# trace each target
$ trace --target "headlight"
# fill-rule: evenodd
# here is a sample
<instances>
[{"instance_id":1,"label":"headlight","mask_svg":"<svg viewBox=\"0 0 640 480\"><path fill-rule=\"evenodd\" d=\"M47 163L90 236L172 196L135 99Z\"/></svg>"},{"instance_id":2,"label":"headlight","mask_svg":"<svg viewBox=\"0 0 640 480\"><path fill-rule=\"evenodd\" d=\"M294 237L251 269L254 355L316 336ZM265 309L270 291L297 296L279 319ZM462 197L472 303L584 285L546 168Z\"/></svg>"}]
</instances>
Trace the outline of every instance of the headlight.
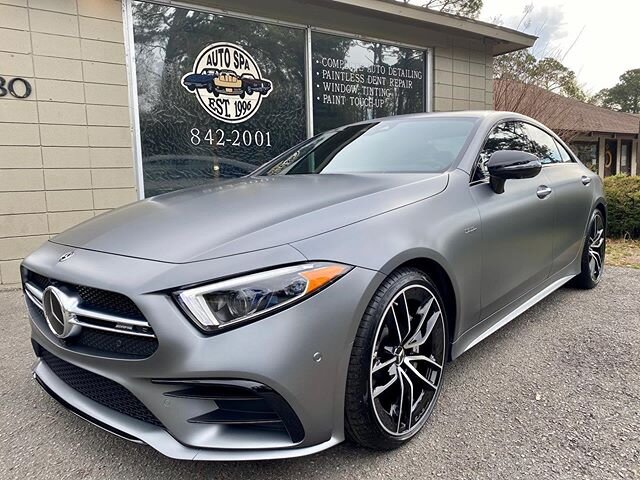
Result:
<instances>
[{"instance_id":1,"label":"headlight","mask_svg":"<svg viewBox=\"0 0 640 480\"><path fill-rule=\"evenodd\" d=\"M316 292L346 274L352 267L346 265L323 262L318 262L281 268L240 277L177 292L176 295L180 303L202 329L208 331L213 331L252 319L300 300Z\"/></svg>"}]
</instances>

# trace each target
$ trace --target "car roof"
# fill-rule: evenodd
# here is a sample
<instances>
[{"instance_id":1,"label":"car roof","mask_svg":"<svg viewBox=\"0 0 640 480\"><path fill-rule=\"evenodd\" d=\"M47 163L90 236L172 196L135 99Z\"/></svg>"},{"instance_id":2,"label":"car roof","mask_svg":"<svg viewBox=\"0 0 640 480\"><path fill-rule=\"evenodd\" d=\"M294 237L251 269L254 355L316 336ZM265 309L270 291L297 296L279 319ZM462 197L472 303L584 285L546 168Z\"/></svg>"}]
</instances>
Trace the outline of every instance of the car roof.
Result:
<instances>
[{"instance_id":1,"label":"car roof","mask_svg":"<svg viewBox=\"0 0 640 480\"><path fill-rule=\"evenodd\" d=\"M514 112L487 110L466 110L462 111L433 112L407 114L384 117L353 123L360 124L386 122L396 122L400 121L424 118L469 118L481 120L485 120L488 122L496 122L502 119L518 119L537 124L540 124L533 119L524 115Z\"/></svg>"}]
</instances>

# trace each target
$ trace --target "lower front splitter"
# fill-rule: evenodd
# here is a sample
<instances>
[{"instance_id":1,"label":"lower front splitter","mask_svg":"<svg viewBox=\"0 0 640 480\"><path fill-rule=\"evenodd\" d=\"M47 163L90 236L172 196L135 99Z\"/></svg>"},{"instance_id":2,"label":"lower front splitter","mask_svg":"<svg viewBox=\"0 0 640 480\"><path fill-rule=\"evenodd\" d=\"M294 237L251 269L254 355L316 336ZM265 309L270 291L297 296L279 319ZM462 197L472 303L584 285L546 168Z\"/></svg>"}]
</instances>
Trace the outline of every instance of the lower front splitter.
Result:
<instances>
[{"instance_id":1,"label":"lower front splitter","mask_svg":"<svg viewBox=\"0 0 640 480\"><path fill-rule=\"evenodd\" d=\"M126 440L149 445L164 455L174 459L187 460L214 461L240 461L267 460L299 457L319 452L340 443L343 439L332 437L328 441L309 447L285 449L243 450L201 449L185 446L163 429L129 417L107 408L80 394L60 380L43 361L38 360L33 369L34 377L46 392L63 406L81 418L98 427L108 432Z\"/></svg>"}]
</instances>

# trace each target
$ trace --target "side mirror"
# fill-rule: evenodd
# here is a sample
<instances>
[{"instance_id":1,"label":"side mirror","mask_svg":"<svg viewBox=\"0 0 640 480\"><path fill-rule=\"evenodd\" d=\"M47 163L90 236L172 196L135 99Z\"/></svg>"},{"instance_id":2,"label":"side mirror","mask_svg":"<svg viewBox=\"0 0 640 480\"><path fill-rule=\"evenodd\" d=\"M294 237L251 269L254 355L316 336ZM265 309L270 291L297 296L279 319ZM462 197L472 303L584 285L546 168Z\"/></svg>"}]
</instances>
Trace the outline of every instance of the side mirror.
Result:
<instances>
[{"instance_id":1,"label":"side mirror","mask_svg":"<svg viewBox=\"0 0 640 480\"><path fill-rule=\"evenodd\" d=\"M538 175L542 169L542 165L538 157L530 153L516 150L499 150L492 154L487 163L487 167L490 177L490 184L495 193L500 194L504 192L504 184L507 179L517 179L532 178Z\"/></svg>"}]
</instances>

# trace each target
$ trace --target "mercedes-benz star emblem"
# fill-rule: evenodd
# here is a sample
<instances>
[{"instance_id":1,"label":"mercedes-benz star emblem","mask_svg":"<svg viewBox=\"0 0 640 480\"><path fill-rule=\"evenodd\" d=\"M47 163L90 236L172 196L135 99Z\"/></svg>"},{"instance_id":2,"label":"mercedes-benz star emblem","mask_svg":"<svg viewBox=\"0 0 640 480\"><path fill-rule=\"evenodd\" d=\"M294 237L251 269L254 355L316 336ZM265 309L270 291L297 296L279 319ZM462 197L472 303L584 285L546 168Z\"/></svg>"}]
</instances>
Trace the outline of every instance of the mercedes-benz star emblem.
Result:
<instances>
[{"instance_id":1,"label":"mercedes-benz star emblem","mask_svg":"<svg viewBox=\"0 0 640 480\"><path fill-rule=\"evenodd\" d=\"M74 323L76 319L75 315L68 310L77 304L77 300L67 295L62 291L54 286L48 286L43 293L43 306L45 318L50 329L55 336L62 339L67 338L79 332L80 326Z\"/></svg>"},{"instance_id":2,"label":"mercedes-benz star emblem","mask_svg":"<svg viewBox=\"0 0 640 480\"><path fill-rule=\"evenodd\" d=\"M59 257L58 262L63 262L70 258L70 257L74 255L74 251L70 251L65 253Z\"/></svg>"}]
</instances>

